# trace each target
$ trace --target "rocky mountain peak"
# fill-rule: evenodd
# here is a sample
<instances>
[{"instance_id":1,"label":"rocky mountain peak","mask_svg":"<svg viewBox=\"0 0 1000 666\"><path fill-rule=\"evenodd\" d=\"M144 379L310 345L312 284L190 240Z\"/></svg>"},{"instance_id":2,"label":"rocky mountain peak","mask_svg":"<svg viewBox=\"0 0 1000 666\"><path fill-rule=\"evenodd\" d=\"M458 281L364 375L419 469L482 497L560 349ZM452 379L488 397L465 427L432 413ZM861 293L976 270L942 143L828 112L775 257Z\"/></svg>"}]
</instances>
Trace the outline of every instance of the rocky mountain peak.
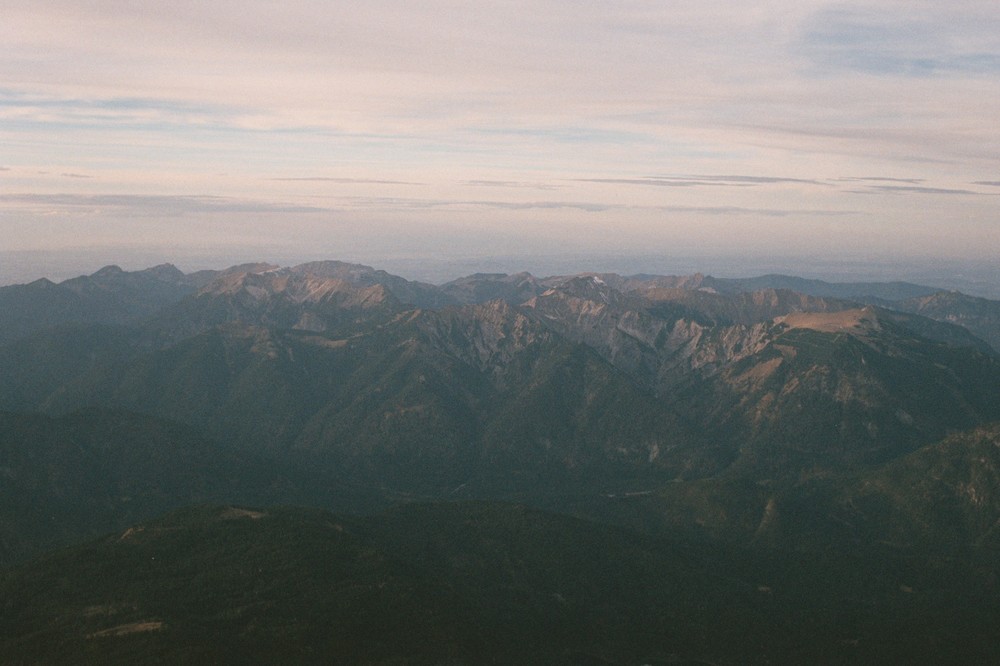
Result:
<instances>
[{"instance_id":1,"label":"rocky mountain peak","mask_svg":"<svg viewBox=\"0 0 1000 666\"><path fill-rule=\"evenodd\" d=\"M336 278L356 284L363 283L370 284L374 275L379 272L371 266L331 260L302 263L293 267L289 270L295 274L307 275L315 277Z\"/></svg>"},{"instance_id":2,"label":"rocky mountain peak","mask_svg":"<svg viewBox=\"0 0 1000 666\"><path fill-rule=\"evenodd\" d=\"M866 335L881 330L881 325L876 309L870 305L860 308L831 312L795 312L775 319L776 323L783 324L792 329L798 328L830 333L846 333L858 336Z\"/></svg>"},{"instance_id":3,"label":"rocky mountain peak","mask_svg":"<svg viewBox=\"0 0 1000 666\"><path fill-rule=\"evenodd\" d=\"M147 269L140 272L166 282L180 282L185 280L186 276L182 271L172 264L168 263L164 263Z\"/></svg>"},{"instance_id":4,"label":"rocky mountain peak","mask_svg":"<svg viewBox=\"0 0 1000 666\"><path fill-rule=\"evenodd\" d=\"M528 272L523 272L511 275L500 273L479 273L467 276L442 285L441 290L459 303L470 304L500 299L517 304L525 302L545 289L541 282Z\"/></svg>"},{"instance_id":5,"label":"rocky mountain peak","mask_svg":"<svg viewBox=\"0 0 1000 666\"><path fill-rule=\"evenodd\" d=\"M102 278L120 275L120 274L124 273L123 269L117 265L108 265L95 272L91 277L98 278Z\"/></svg>"}]
</instances>

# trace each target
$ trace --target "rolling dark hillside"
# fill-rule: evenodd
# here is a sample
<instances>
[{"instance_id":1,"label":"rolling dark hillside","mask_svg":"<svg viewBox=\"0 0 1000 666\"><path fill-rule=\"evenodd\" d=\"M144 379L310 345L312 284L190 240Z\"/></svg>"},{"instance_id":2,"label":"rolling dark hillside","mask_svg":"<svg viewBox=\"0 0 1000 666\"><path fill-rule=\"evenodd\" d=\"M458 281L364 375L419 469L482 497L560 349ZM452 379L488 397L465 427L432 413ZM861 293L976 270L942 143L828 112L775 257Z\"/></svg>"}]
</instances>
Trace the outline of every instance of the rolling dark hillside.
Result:
<instances>
[{"instance_id":1,"label":"rolling dark hillside","mask_svg":"<svg viewBox=\"0 0 1000 666\"><path fill-rule=\"evenodd\" d=\"M565 340L511 308L498 304L465 310L414 312L370 331L339 340L307 333L230 325L195 336L176 345L91 372L58 387L40 405L60 412L98 404L152 414L198 426L215 438L248 450L286 456L308 455L330 470L399 488L440 490L468 483L490 486L537 482L546 475L633 472L647 468L652 450L669 445L671 418L646 391L587 348Z\"/></svg>"},{"instance_id":2,"label":"rolling dark hillside","mask_svg":"<svg viewBox=\"0 0 1000 666\"><path fill-rule=\"evenodd\" d=\"M656 534L684 534L693 539L748 544L767 550L826 553L887 554L927 559L944 558L990 566L999 547L997 526L1000 522L998 498L1000 459L1000 425L994 424L954 434L887 462L863 466L852 472L815 471L792 478L764 478L734 471L714 477L650 487L644 492L621 493L605 498L579 496L567 499L562 509Z\"/></svg>"},{"instance_id":3,"label":"rolling dark hillside","mask_svg":"<svg viewBox=\"0 0 1000 666\"><path fill-rule=\"evenodd\" d=\"M44 410L49 400L61 391L63 386L91 373L103 373L107 369L127 362L140 352L139 337L133 329L97 324L67 324L37 332L27 337L0 347L0 409L12 411L29 411Z\"/></svg>"},{"instance_id":4,"label":"rolling dark hillside","mask_svg":"<svg viewBox=\"0 0 1000 666\"><path fill-rule=\"evenodd\" d=\"M1000 548L1000 426L994 425L951 435L942 441L925 447L876 469L863 471L853 483L839 484L831 499L831 519L851 529L848 539L857 542L890 544L899 550L923 548L955 556L974 554L990 559Z\"/></svg>"},{"instance_id":5,"label":"rolling dark hillside","mask_svg":"<svg viewBox=\"0 0 1000 666\"><path fill-rule=\"evenodd\" d=\"M162 662L479 664L806 663L930 663L960 659L982 664L1000 655L994 629L998 618L994 594L977 586L990 575L948 562L923 570L910 559L788 556L643 537L622 530L508 504L413 505L361 520L315 510L208 507L186 509L0 574L0 655L6 663L109 663Z\"/></svg>"},{"instance_id":6,"label":"rolling dark hillside","mask_svg":"<svg viewBox=\"0 0 1000 666\"><path fill-rule=\"evenodd\" d=\"M134 523L187 504L211 501L240 501L256 503L295 502L354 510L381 506L379 495L361 488L344 488L303 468L277 464L273 460L233 450L207 438L191 427L131 413L90 410L55 419L38 415L0 412L0 565L24 558L46 547L62 545Z\"/></svg>"}]
</instances>

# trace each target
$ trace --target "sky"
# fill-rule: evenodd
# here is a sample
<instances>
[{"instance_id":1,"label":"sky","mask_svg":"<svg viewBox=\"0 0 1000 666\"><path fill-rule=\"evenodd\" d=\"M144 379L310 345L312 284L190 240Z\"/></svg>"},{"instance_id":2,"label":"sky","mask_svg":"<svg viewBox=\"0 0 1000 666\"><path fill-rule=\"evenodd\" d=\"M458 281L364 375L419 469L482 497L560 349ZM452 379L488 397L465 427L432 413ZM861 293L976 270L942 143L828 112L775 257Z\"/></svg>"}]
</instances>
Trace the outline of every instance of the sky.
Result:
<instances>
[{"instance_id":1,"label":"sky","mask_svg":"<svg viewBox=\"0 0 1000 666\"><path fill-rule=\"evenodd\" d=\"M214 261L341 259L389 267L434 264L520 270L545 257L564 265L615 257L639 270L743 264L739 270L850 266L991 265L1000 255L1000 5L993 0L824 2L815 0L743 2L542 0L481 3L449 1L185 0L157 3L116 0L4 0L0 25L0 234L0 281L76 273L107 263L173 263L192 270Z\"/></svg>"}]
</instances>

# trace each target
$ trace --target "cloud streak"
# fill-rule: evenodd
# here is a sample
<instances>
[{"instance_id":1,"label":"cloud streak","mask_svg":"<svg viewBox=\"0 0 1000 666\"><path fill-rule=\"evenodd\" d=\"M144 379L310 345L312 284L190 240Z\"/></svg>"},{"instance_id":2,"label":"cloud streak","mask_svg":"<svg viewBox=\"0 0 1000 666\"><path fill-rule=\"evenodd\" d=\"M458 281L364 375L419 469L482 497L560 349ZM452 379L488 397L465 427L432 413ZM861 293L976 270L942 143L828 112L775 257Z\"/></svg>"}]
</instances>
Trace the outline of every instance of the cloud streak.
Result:
<instances>
[{"instance_id":1,"label":"cloud streak","mask_svg":"<svg viewBox=\"0 0 1000 666\"><path fill-rule=\"evenodd\" d=\"M994 196L996 195L963 189L910 186L886 186L872 186L870 189L876 192L891 193L908 193L926 195L943 195L950 196L954 195L969 196Z\"/></svg>"},{"instance_id":2,"label":"cloud streak","mask_svg":"<svg viewBox=\"0 0 1000 666\"><path fill-rule=\"evenodd\" d=\"M376 208L382 207L415 210L458 208L482 208L506 211L555 210L576 210L591 213L601 213L621 211L717 216L750 216L779 218L794 217L841 217L857 215L860 211L829 209L782 209L727 206L634 205L576 201L545 201L507 202L491 200L456 200L377 197L373 198L351 198L350 202L358 206Z\"/></svg>"},{"instance_id":3,"label":"cloud streak","mask_svg":"<svg viewBox=\"0 0 1000 666\"><path fill-rule=\"evenodd\" d=\"M795 217L842 217L858 215L860 211L852 210L793 209L773 209L726 207L662 206L655 209L667 213L688 213L726 217L731 216L751 216L780 218Z\"/></svg>"},{"instance_id":4,"label":"cloud streak","mask_svg":"<svg viewBox=\"0 0 1000 666\"><path fill-rule=\"evenodd\" d=\"M131 214L184 215L202 213L318 213L331 211L325 208L212 196L103 194L99 195L59 194L41 194L22 193L18 194L0 194L0 203L95 211L119 211Z\"/></svg>"},{"instance_id":5,"label":"cloud streak","mask_svg":"<svg viewBox=\"0 0 1000 666\"><path fill-rule=\"evenodd\" d=\"M422 185L422 183L407 181L376 179L336 177L317 177L273 177L268 180L282 182L314 182L344 184L404 185Z\"/></svg>"},{"instance_id":6,"label":"cloud streak","mask_svg":"<svg viewBox=\"0 0 1000 666\"><path fill-rule=\"evenodd\" d=\"M459 183L464 186L474 187L497 188L531 189L544 190L558 190L560 186L549 183L540 183L493 180L467 180Z\"/></svg>"},{"instance_id":7,"label":"cloud streak","mask_svg":"<svg viewBox=\"0 0 1000 666\"><path fill-rule=\"evenodd\" d=\"M925 179L917 178L904 178L882 177L843 177L835 179L836 182L877 182L900 183L915 185L925 182Z\"/></svg>"},{"instance_id":8,"label":"cloud streak","mask_svg":"<svg viewBox=\"0 0 1000 666\"><path fill-rule=\"evenodd\" d=\"M637 178L577 178L575 182L581 182L624 185L637 185L661 187L676 187L680 188L705 186L714 187L753 187L763 185L786 184L802 184L822 186L827 187L828 183L813 179L743 175L693 175L689 176L652 176Z\"/></svg>"}]
</instances>

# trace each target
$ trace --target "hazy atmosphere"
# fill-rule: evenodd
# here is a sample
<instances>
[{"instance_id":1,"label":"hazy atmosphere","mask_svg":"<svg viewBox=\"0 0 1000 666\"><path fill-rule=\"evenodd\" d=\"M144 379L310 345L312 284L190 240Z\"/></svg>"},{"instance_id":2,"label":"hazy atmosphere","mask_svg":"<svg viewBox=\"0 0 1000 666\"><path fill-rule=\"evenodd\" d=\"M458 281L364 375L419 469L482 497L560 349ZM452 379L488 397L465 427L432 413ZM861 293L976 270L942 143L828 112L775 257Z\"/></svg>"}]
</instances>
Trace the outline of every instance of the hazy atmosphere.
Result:
<instances>
[{"instance_id":1,"label":"hazy atmosphere","mask_svg":"<svg viewBox=\"0 0 1000 666\"><path fill-rule=\"evenodd\" d=\"M632 1L274 0L12 0L0 13L0 664L126 665L151 663L523 666L1000 664L1000 2L981 0Z\"/></svg>"},{"instance_id":2,"label":"hazy atmosphere","mask_svg":"<svg viewBox=\"0 0 1000 666\"><path fill-rule=\"evenodd\" d=\"M369 263L421 279L442 280L475 270L709 271L750 274L769 271L911 279L939 269L953 285L982 282L1000 249L997 214L1000 191L1000 6L986 1L737 2L448 2L184 1L165 3L37 0L7 4L0 27L0 221L3 233L0 283L76 275L113 261L131 269L171 260L185 270L250 259L281 261L333 258Z\"/></svg>"}]
</instances>

